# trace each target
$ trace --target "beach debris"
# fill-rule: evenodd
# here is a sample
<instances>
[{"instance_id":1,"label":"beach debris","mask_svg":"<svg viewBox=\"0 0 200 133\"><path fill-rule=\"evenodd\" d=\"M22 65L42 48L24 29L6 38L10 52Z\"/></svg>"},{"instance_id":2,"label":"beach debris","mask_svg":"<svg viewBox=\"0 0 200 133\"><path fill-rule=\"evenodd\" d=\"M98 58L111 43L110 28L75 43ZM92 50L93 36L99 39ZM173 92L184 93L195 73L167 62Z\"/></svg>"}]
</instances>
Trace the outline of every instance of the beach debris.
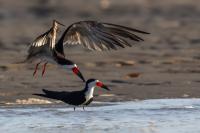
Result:
<instances>
[{"instance_id":1,"label":"beach debris","mask_svg":"<svg viewBox=\"0 0 200 133\"><path fill-rule=\"evenodd\" d=\"M16 102L12 102L14 103L10 102L4 104L11 105L16 105L17 104L22 105L37 104L50 104L53 102L46 100L34 98L30 98L26 99L17 99Z\"/></svg>"},{"instance_id":2,"label":"beach debris","mask_svg":"<svg viewBox=\"0 0 200 133\"><path fill-rule=\"evenodd\" d=\"M0 65L0 70L3 71L7 71L8 69L8 67L3 65L1 67Z\"/></svg>"},{"instance_id":3,"label":"beach debris","mask_svg":"<svg viewBox=\"0 0 200 133\"><path fill-rule=\"evenodd\" d=\"M129 66L134 66L136 64L135 61L129 60L125 61L117 61L115 64L116 67Z\"/></svg>"},{"instance_id":4,"label":"beach debris","mask_svg":"<svg viewBox=\"0 0 200 133\"><path fill-rule=\"evenodd\" d=\"M10 96L12 94L8 93L0 93L0 96L4 96L2 97L6 96Z\"/></svg>"},{"instance_id":5,"label":"beach debris","mask_svg":"<svg viewBox=\"0 0 200 133\"><path fill-rule=\"evenodd\" d=\"M188 98L190 96L187 94L183 94L182 97L184 98Z\"/></svg>"},{"instance_id":6,"label":"beach debris","mask_svg":"<svg viewBox=\"0 0 200 133\"><path fill-rule=\"evenodd\" d=\"M132 72L134 73L130 73L125 76L125 78L129 79L130 78L136 78L140 76L142 74L138 72Z\"/></svg>"},{"instance_id":7,"label":"beach debris","mask_svg":"<svg viewBox=\"0 0 200 133\"><path fill-rule=\"evenodd\" d=\"M90 67L96 67L97 65L96 64L91 62L87 62L86 64L85 62L85 66Z\"/></svg>"}]
</instances>

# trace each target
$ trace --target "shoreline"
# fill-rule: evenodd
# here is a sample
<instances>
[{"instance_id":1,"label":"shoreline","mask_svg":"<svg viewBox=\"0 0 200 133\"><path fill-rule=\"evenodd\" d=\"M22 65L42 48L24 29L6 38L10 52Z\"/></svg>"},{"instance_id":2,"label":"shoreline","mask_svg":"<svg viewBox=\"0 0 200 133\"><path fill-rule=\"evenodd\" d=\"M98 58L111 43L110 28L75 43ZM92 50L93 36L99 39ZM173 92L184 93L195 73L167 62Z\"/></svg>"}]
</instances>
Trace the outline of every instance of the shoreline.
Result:
<instances>
[{"instance_id":1,"label":"shoreline","mask_svg":"<svg viewBox=\"0 0 200 133\"><path fill-rule=\"evenodd\" d=\"M51 1L40 1L24 2L24 0L19 0L16 7L11 1L1 0L0 25L1 25L0 42L0 103L16 103L14 102L22 103L30 102L29 98L43 99L32 95L34 93L42 93L42 89L47 89L57 91L74 91L83 89L85 85L71 72L50 64L47 65L47 70L43 78L41 75L42 67L41 65L35 78L32 75L34 70L35 64L14 64L25 59L28 45L39 35L47 30L51 25L54 18L63 23L67 26L74 22L81 20L87 20L91 19L118 24L146 31L152 33L149 35L136 34L142 37L145 41L140 43L132 42L132 47L109 52L95 52L86 50L80 46L74 47L65 47L66 58L75 62L86 79L94 78L98 79L107 85L111 89L110 93L99 88L95 88L95 100L109 102L134 100L135 99L152 99L175 98L200 98L200 44L200 40L198 35L200 35L199 17L200 9L200 1L188 0L175 1L173 0L167 0L151 2L148 0L138 0L132 1L128 0L111 2L107 9L102 9L99 1L90 1L87 6L82 6L86 3L80 0L67 2L62 0L58 3ZM40 2L46 2L44 8Z\"/></svg>"},{"instance_id":2,"label":"shoreline","mask_svg":"<svg viewBox=\"0 0 200 133\"><path fill-rule=\"evenodd\" d=\"M16 102L4 102L0 103L0 108L3 107L9 108L16 107L38 107L36 106L44 107L42 106L47 107L55 106L62 107L73 107L73 106L68 104L61 101L55 100L50 100L43 98L29 98L27 99L17 99ZM147 99L132 99L114 100L108 101L107 99L106 101L102 100L97 100L93 101L90 105L87 105L91 107L96 106L104 106L111 105L119 103L130 102L136 102L152 100L164 100L183 99L200 99L200 98L189 97L187 98L181 97L183 98L163 98ZM80 107L82 106L78 106L76 107Z\"/></svg>"}]
</instances>

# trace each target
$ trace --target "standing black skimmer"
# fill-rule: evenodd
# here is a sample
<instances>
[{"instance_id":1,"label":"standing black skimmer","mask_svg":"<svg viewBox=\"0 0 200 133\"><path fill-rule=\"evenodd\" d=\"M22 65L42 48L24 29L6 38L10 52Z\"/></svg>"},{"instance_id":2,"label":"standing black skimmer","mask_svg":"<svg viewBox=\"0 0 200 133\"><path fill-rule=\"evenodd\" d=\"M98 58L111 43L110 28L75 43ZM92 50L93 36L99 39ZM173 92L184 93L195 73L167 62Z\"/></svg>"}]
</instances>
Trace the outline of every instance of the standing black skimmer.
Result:
<instances>
[{"instance_id":1,"label":"standing black skimmer","mask_svg":"<svg viewBox=\"0 0 200 133\"><path fill-rule=\"evenodd\" d=\"M69 69L71 70L77 75L85 82L85 80L78 68L76 64L69 60L65 58L65 56L62 45L57 45L55 42L58 29L58 25L60 25L65 26L54 19L52 28L50 30L36 38L34 42L31 45L28 51L28 55L26 61L28 61L39 60L39 61L36 65L35 70L33 74L33 77L36 73L39 65L40 64L44 62L44 64L42 73L42 77L44 75L46 68L47 63L49 62L61 66L65 69Z\"/></svg>"},{"instance_id":2,"label":"standing black skimmer","mask_svg":"<svg viewBox=\"0 0 200 133\"><path fill-rule=\"evenodd\" d=\"M91 79L87 80L87 81L84 89L79 91L66 92L66 91L59 92L55 91L51 91L43 89L43 92L46 94L32 94L35 95L40 96L53 99L59 100L63 101L63 102L74 106L74 112L75 110L75 106L83 105L82 106L84 111L84 106L86 106L90 104L93 100L93 95L94 89L95 87L99 87L103 88L107 90L111 90L100 81L96 79Z\"/></svg>"}]
</instances>

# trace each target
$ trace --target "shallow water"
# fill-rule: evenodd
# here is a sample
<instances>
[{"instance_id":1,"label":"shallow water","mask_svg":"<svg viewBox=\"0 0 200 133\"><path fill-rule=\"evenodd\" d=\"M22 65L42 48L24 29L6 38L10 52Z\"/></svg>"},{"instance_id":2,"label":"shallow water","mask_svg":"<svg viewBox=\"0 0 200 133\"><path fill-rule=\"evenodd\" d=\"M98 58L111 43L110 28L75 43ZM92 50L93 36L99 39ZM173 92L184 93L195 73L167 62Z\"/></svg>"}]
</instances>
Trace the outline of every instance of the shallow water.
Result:
<instances>
[{"instance_id":1,"label":"shallow water","mask_svg":"<svg viewBox=\"0 0 200 133\"><path fill-rule=\"evenodd\" d=\"M0 107L0 132L3 133L46 133L100 133L104 132L111 133L154 133L200 133L200 99L160 99L158 100L148 100L133 102L109 103L103 103L97 104L98 106L87 107L85 112L80 107L75 111L70 107L61 105L57 106L48 105L46 106L36 106L14 107Z\"/></svg>"}]
</instances>

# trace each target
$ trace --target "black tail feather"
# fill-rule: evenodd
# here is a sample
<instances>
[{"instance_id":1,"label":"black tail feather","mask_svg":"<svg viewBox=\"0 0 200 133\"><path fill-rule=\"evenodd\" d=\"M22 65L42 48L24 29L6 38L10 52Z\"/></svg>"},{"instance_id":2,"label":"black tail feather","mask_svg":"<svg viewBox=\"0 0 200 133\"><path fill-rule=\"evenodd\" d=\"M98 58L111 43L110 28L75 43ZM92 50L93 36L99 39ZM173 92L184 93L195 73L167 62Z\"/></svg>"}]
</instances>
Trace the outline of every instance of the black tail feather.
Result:
<instances>
[{"instance_id":1,"label":"black tail feather","mask_svg":"<svg viewBox=\"0 0 200 133\"><path fill-rule=\"evenodd\" d=\"M31 95L41 96L40 97L48 98L58 100L60 99L57 99L45 94L40 94L36 93Z\"/></svg>"},{"instance_id":2,"label":"black tail feather","mask_svg":"<svg viewBox=\"0 0 200 133\"><path fill-rule=\"evenodd\" d=\"M31 95L34 95L44 97L45 97L49 98L44 94L43 94L42 94L35 93Z\"/></svg>"},{"instance_id":3,"label":"black tail feather","mask_svg":"<svg viewBox=\"0 0 200 133\"><path fill-rule=\"evenodd\" d=\"M32 95L35 95L47 98L59 100L62 100L63 96L63 92L50 91L45 89L41 90L46 94L36 94L38 93L34 94Z\"/></svg>"}]
</instances>

